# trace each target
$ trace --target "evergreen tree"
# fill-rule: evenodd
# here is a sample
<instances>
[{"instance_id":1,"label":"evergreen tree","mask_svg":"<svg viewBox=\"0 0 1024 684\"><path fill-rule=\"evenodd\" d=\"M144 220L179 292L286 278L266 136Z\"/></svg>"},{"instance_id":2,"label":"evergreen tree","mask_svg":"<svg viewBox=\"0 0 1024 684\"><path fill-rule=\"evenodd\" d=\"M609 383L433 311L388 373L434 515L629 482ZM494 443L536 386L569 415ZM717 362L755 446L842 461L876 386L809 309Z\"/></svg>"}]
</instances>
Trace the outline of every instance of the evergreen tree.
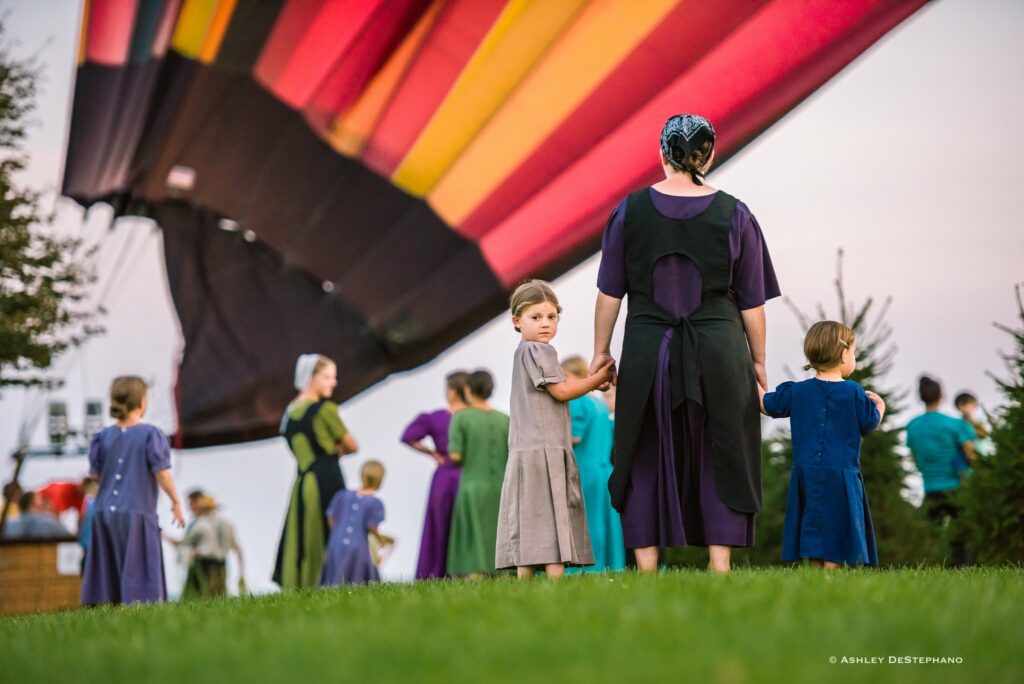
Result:
<instances>
[{"instance_id":1,"label":"evergreen tree","mask_svg":"<svg viewBox=\"0 0 1024 684\"><path fill-rule=\"evenodd\" d=\"M1024 564L1024 302L1019 284L1016 289L1020 327L1015 329L996 324L1013 338L1013 351L1003 355L1008 375L1005 380L992 375L1007 402L995 412L992 436L995 451L988 457L979 459L965 485L957 491L957 500L962 512L957 520L976 563L989 564L1008 562Z\"/></svg>"},{"instance_id":2,"label":"evergreen tree","mask_svg":"<svg viewBox=\"0 0 1024 684\"><path fill-rule=\"evenodd\" d=\"M93 277L88 253L83 253L81 241L59 236L52 230L52 217L43 212L40 193L20 185L16 177L28 164L24 146L35 103L39 70L34 60L19 59L11 55L0 16L0 386L40 384L47 379L41 372L50 367L55 356L68 347L97 332L89 323L94 315L85 309L84 294Z\"/></svg>"}]
</instances>

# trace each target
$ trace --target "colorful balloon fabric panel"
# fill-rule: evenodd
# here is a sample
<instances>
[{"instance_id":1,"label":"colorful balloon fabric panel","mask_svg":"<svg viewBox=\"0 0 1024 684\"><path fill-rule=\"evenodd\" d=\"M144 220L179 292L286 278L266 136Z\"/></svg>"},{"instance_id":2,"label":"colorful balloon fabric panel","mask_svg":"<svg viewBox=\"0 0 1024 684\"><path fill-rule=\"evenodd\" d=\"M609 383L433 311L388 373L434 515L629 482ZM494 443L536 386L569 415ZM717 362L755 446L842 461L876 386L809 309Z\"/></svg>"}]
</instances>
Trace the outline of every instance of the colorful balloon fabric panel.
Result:
<instances>
[{"instance_id":1,"label":"colorful balloon fabric panel","mask_svg":"<svg viewBox=\"0 0 1024 684\"><path fill-rule=\"evenodd\" d=\"M179 447L205 446L273 436L290 395L292 363L297 354L317 350L339 361L338 399L347 399L393 373L426 362L503 310L508 290L525 277L556 277L596 251L608 212L624 195L660 177L655 152L660 126L672 113L695 112L712 119L718 132L717 161L720 165L925 3L919 0L345 0L85 0L63 193L86 206L104 200L122 214L150 215L161 226L171 292L186 342L177 385Z\"/></svg>"}]
</instances>

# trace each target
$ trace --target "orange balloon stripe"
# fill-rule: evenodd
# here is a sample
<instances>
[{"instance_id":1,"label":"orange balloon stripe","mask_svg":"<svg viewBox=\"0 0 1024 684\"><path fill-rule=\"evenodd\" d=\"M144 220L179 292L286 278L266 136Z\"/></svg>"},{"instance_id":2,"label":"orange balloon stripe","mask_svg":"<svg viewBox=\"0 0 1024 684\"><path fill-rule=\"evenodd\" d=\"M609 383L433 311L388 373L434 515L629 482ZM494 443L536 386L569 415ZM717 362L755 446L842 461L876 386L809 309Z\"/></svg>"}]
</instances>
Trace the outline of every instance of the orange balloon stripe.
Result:
<instances>
[{"instance_id":1,"label":"orange balloon stripe","mask_svg":"<svg viewBox=\"0 0 1024 684\"><path fill-rule=\"evenodd\" d=\"M238 0L221 0L210 24L199 58L201 62L209 64L215 60L228 27L233 12Z\"/></svg>"},{"instance_id":2,"label":"orange balloon stripe","mask_svg":"<svg viewBox=\"0 0 1024 684\"><path fill-rule=\"evenodd\" d=\"M541 0L512 0L469 61L446 97L392 176L392 180L397 186L414 195L422 196L429 192L440 178L551 45L556 42L584 4L584 0L563 0L556 2Z\"/></svg>"},{"instance_id":3,"label":"orange balloon stripe","mask_svg":"<svg viewBox=\"0 0 1024 684\"><path fill-rule=\"evenodd\" d=\"M86 51L90 11L92 0L83 0L82 10L79 19L80 23L79 30L79 41L76 61L78 66L84 64L86 60L87 51Z\"/></svg>"},{"instance_id":4,"label":"orange balloon stripe","mask_svg":"<svg viewBox=\"0 0 1024 684\"><path fill-rule=\"evenodd\" d=\"M615 130L642 106L712 50L756 12L767 0L691 0L675 7L641 43L567 116L556 122L541 144L503 178L502 182L476 203L475 209L458 224L457 230L466 237L478 238L494 228L554 178L587 153L610 132ZM701 26L701 30L684 41L678 39L681 24Z\"/></svg>"},{"instance_id":5,"label":"orange balloon stripe","mask_svg":"<svg viewBox=\"0 0 1024 684\"><path fill-rule=\"evenodd\" d=\"M387 0L336 0L329 2L306 0L292 0L285 9L277 25L269 38L255 69L256 77L282 101L294 108L301 109L307 106L333 71L337 61L343 57Z\"/></svg>"},{"instance_id":6,"label":"orange balloon stripe","mask_svg":"<svg viewBox=\"0 0 1024 684\"><path fill-rule=\"evenodd\" d=\"M505 0L449 0L445 5L434 27L377 125L363 151L362 160L368 167L385 176L390 175L415 141L462 71L466 62L473 54L505 6Z\"/></svg>"},{"instance_id":7,"label":"orange balloon stripe","mask_svg":"<svg viewBox=\"0 0 1024 684\"><path fill-rule=\"evenodd\" d=\"M458 225L510 174L585 100L658 25L680 0L595 0L580 13L566 32L551 48L477 135L428 196L431 206L449 225Z\"/></svg>"},{"instance_id":8,"label":"orange balloon stripe","mask_svg":"<svg viewBox=\"0 0 1024 684\"><path fill-rule=\"evenodd\" d=\"M657 180L662 174L654 154L660 127L668 116L683 111L698 111L710 117L718 131L717 149L726 157L810 93L891 28L915 11L925 0L890 2L883 0L849 0L840 5L826 0L777 0L756 15L696 65L671 84L619 128L592 149L481 240L480 246L490 266L506 286L539 272L555 260L597 239L611 207L629 192ZM593 183L595 169L602 175L602 183Z\"/></svg>"},{"instance_id":9,"label":"orange balloon stripe","mask_svg":"<svg viewBox=\"0 0 1024 684\"><path fill-rule=\"evenodd\" d=\"M366 86L416 23L428 6L425 0L386 0L366 23L355 41L348 46L343 54L338 55L328 75L318 86L304 108L305 117L319 134L325 135L336 117L341 114L356 101L365 90Z\"/></svg>"},{"instance_id":10,"label":"orange balloon stripe","mask_svg":"<svg viewBox=\"0 0 1024 684\"><path fill-rule=\"evenodd\" d=\"M327 135L327 140L338 152L352 157L359 156L384 112L427 38L445 4L445 0L435 0L366 88L356 103L334 121Z\"/></svg>"}]
</instances>

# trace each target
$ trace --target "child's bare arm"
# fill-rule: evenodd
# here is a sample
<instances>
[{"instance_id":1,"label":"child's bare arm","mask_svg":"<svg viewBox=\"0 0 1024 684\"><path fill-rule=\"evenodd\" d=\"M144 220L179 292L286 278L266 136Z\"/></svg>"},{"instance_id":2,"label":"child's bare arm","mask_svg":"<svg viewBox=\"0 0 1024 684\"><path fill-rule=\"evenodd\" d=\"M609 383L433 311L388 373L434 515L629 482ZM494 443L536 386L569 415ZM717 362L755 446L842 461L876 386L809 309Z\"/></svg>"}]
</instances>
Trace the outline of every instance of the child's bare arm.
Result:
<instances>
[{"instance_id":1,"label":"child's bare arm","mask_svg":"<svg viewBox=\"0 0 1024 684\"><path fill-rule=\"evenodd\" d=\"M548 383L545 388L553 398L559 401L569 401L585 395L606 384L612 382L614 361L608 361L594 373L586 378L576 379L570 379L557 383Z\"/></svg>"},{"instance_id":2,"label":"child's bare arm","mask_svg":"<svg viewBox=\"0 0 1024 684\"><path fill-rule=\"evenodd\" d=\"M172 516L175 523L178 527L184 527L185 523L177 490L172 477L170 469L164 469L153 473L160 488L166 493L171 500L172 504Z\"/></svg>"},{"instance_id":3,"label":"child's bare arm","mask_svg":"<svg viewBox=\"0 0 1024 684\"><path fill-rule=\"evenodd\" d=\"M377 527L371 527L373 528L368 528L368 532L376 538L378 542L382 545L388 545L394 543L394 538L387 535L382 534Z\"/></svg>"}]
</instances>

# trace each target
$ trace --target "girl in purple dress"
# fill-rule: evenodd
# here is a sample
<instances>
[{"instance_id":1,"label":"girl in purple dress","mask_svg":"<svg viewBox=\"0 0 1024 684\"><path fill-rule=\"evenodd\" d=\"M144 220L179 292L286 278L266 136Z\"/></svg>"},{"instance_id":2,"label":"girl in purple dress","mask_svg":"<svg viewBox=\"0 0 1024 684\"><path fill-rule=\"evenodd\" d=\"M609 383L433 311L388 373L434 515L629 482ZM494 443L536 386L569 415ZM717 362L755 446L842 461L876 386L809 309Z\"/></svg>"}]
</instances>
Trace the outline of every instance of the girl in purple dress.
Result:
<instances>
[{"instance_id":1,"label":"girl in purple dress","mask_svg":"<svg viewBox=\"0 0 1024 684\"><path fill-rule=\"evenodd\" d=\"M415 579L443 578L447 576L446 560L453 507L458 490L460 469L450 458L448 452L448 435L452 414L466 406L463 395L468 373L457 370L446 377L446 388L448 408L418 415L403 433L401 441L414 449L431 457L437 465L431 482ZM432 447L422 443L427 437L432 441Z\"/></svg>"},{"instance_id":2,"label":"girl in purple dress","mask_svg":"<svg viewBox=\"0 0 1024 684\"><path fill-rule=\"evenodd\" d=\"M89 454L90 474L99 478L99 490L95 499L80 600L85 606L109 603L156 602L166 598L161 538L156 509L159 486L171 500L173 521L181 528L184 524L179 497L171 475L170 449L166 437L157 427L141 422L147 408L146 384L140 377L126 376L115 379L112 385L110 413L118 422L97 433L92 440Z\"/></svg>"},{"instance_id":3,"label":"girl in purple dress","mask_svg":"<svg viewBox=\"0 0 1024 684\"><path fill-rule=\"evenodd\" d=\"M384 466L376 461L367 461L361 469L362 488L356 491L342 489L334 496L328 508L328 524L332 527L320 580L320 586L334 586L344 584L363 584L381 581L370 547L370 536L381 546L393 544L393 539L380 533L377 526L384 520L385 513L382 501L375 496L383 480Z\"/></svg>"},{"instance_id":4,"label":"girl in purple dress","mask_svg":"<svg viewBox=\"0 0 1024 684\"><path fill-rule=\"evenodd\" d=\"M612 478L609 483L613 504L621 513L625 544L634 550L639 570L656 572L660 547L708 546L711 569L722 573L729 570L731 548L753 545L754 515L761 505L759 408L755 382L766 389L764 302L781 294L761 231L749 209L741 202L701 181L714 159L715 130L703 116L671 116L662 131L660 160L666 179L629 196L613 211L603 238L595 322L595 350L592 371L609 362L612 332L624 296L629 302L619 377Z\"/></svg>"}]
</instances>

